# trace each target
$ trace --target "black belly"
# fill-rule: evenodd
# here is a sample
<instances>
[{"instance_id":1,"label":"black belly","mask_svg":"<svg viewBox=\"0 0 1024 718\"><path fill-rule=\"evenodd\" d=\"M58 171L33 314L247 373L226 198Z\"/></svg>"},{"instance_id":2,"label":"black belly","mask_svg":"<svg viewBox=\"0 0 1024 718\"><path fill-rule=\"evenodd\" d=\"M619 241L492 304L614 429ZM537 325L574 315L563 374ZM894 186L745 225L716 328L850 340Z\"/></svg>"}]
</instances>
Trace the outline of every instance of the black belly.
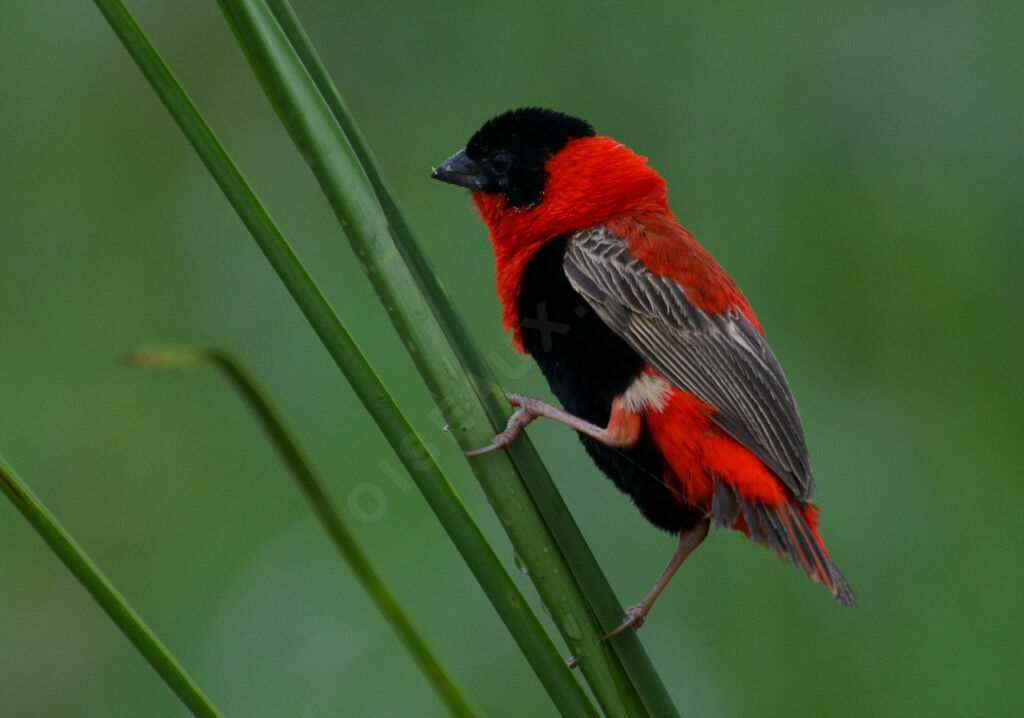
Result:
<instances>
[{"instance_id":1,"label":"black belly","mask_svg":"<svg viewBox=\"0 0 1024 718\"><path fill-rule=\"evenodd\" d=\"M567 238L561 237L547 243L539 249L527 265L517 303L524 346L538 364L552 391L566 411L600 426L607 426L614 398L623 393L642 371L645 362L625 341L607 327L569 283L563 268L563 256ZM598 467L625 493L629 495L646 518L658 527L676 533L691 527L702 518L702 512L676 501L662 480L664 463L645 431L633 450L612 449L586 435L579 435L582 443Z\"/></svg>"}]
</instances>

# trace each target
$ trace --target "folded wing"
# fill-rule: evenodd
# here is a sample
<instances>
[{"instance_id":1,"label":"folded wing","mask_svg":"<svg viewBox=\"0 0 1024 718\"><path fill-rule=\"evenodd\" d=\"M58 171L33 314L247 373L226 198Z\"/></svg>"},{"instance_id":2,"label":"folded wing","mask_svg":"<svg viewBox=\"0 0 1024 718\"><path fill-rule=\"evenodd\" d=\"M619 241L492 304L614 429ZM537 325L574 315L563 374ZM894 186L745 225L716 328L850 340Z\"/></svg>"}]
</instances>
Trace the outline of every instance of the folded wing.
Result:
<instances>
[{"instance_id":1,"label":"folded wing","mask_svg":"<svg viewBox=\"0 0 1024 718\"><path fill-rule=\"evenodd\" d=\"M778 362L764 338L741 312L735 309L719 314L704 312L691 301L682 287L670 278L654 274L630 252L625 240L604 227L575 233L567 243L563 266L570 282L607 325L633 347L653 367L678 388L689 392L716 409L711 420L763 461L801 502L809 500L815 489L802 426L790 388Z\"/></svg>"}]
</instances>

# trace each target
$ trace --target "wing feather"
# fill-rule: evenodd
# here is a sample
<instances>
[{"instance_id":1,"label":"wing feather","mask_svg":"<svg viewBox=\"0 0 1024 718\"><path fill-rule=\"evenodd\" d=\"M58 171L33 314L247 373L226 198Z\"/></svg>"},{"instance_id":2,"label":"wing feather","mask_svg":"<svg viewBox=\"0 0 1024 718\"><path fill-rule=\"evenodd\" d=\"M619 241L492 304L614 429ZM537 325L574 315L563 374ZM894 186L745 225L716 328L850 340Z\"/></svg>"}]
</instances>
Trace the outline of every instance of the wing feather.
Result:
<instances>
[{"instance_id":1,"label":"wing feather","mask_svg":"<svg viewBox=\"0 0 1024 718\"><path fill-rule=\"evenodd\" d=\"M780 365L763 337L742 313L734 309L721 314L706 313L691 302L683 288L670 278L654 274L631 254L624 239L603 227L574 234L567 243L563 266L570 283L607 324L674 385L693 394L716 409L711 419L720 427L762 460L802 502L811 499L814 486L803 430L793 397Z\"/></svg>"}]
</instances>

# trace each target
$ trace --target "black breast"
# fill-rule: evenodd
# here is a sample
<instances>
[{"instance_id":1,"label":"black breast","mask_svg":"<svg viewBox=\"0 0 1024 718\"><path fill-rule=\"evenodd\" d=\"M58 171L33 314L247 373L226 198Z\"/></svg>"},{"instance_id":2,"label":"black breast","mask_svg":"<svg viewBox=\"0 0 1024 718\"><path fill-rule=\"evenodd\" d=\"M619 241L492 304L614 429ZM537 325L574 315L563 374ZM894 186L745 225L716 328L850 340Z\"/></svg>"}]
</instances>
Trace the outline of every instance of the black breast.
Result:
<instances>
[{"instance_id":1,"label":"black breast","mask_svg":"<svg viewBox=\"0 0 1024 718\"><path fill-rule=\"evenodd\" d=\"M539 366L551 389L566 411L600 426L607 426L613 399L623 393L642 371L645 362L627 343L606 325L571 286L563 270L563 258L567 237L559 237L540 248L527 264L517 302L523 344ZM662 480L664 462L646 434L642 434L639 443L630 451L612 449L589 437L580 434L581 441L596 464L621 490L629 495L648 520L667 531L678 532L691 526L702 517L700 512L675 500Z\"/></svg>"}]
</instances>

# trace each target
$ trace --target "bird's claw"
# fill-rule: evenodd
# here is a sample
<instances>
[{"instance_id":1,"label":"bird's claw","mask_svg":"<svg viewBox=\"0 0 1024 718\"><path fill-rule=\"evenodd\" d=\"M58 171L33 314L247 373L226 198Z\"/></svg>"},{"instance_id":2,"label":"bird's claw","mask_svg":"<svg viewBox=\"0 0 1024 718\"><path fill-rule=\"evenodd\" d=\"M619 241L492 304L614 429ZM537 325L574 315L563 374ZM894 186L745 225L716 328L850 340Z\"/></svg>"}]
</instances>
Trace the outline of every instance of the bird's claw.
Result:
<instances>
[{"instance_id":1,"label":"bird's claw","mask_svg":"<svg viewBox=\"0 0 1024 718\"><path fill-rule=\"evenodd\" d=\"M479 456L506 447L516 437L512 436L508 436L507 430L493 437L491 442L484 446L473 450L464 451L464 456L472 457Z\"/></svg>"},{"instance_id":2,"label":"bird's claw","mask_svg":"<svg viewBox=\"0 0 1024 718\"><path fill-rule=\"evenodd\" d=\"M511 405L518 408L510 417L504 430L493 438L490 443L480 448L464 452L466 456L479 456L506 447L512 443L527 425L539 415L525 406L530 398L518 394L508 393L506 397Z\"/></svg>"},{"instance_id":3,"label":"bird's claw","mask_svg":"<svg viewBox=\"0 0 1024 718\"><path fill-rule=\"evenodd\" d=\"M624 614L623 621L619 626L602 637L602 640L608 640L622 633L630 628L637 631L645 622L649 607L642 603L626 608Z\"/></svg>"}]
</instances>

